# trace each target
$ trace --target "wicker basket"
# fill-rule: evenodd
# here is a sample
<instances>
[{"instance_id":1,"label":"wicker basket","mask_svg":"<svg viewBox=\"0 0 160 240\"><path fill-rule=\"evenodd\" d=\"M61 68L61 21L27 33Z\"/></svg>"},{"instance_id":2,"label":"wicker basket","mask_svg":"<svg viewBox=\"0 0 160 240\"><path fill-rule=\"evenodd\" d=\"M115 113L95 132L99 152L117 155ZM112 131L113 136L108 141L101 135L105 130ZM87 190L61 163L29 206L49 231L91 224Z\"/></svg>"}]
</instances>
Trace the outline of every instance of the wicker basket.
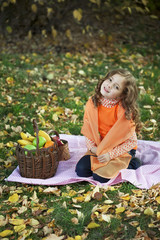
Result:
<instances>
[{"instance_id":1,"label":"wicker basket","mask_svg":"<svg viewBox=\"0 0 160 240\"><path fill-rule=\"evenodd\" d=\"M59 139L64 143L62 144L64 145L58 146L59 150L59 161L62 161L70 159L70 154L68 145L68 141L63 139ZM51 130L50 133L50 135L53 131L54 135L55 135L59 138L59 135L57 131ZM51 139L54 140L54 139L51 135Z\"/></svg>"},{"instance_id":2,"label":"wicker basket","mask_svg":"<svg viewBox=\"0 0 160 240\"><path fill-rule=\"evenodd\" d=\"M39 132L37 124L35 120L33 120L33 125L35 133L36 131L37 143L37 148L35 153L35 150L28 150L23 148L18 144L16 148L16 156L18 161L20 173L22 177L31 178L37 178L44 179L52 177L55 175L59 162L58 158L59 154L59 149L57 144L54 140L54 145L50 147L46 148L39 149L39 143L38 132Z\"/></svg>"}]
</instances>

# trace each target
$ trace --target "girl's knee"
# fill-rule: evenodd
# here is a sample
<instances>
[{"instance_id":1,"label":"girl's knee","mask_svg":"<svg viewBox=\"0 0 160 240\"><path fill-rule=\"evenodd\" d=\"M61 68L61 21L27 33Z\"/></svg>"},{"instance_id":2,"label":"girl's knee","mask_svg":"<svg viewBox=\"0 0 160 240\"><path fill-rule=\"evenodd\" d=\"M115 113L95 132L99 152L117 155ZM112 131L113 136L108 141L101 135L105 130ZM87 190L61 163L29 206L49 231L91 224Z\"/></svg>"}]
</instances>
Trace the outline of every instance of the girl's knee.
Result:
<instances>
[{"instance_id":1,"label":"girl's knee","mask_svg":"<svg viewBox=\"0 0 160 240\"><path fill-rule=\"evenodd\" d=\"M90 156L87 155L87 156L82 157L79 161L76 166L76 169L75 170L78 176L83 177L88 177L92 175L90 160Z\"/></svg>"},{"instance_id":2,"label":"girl's knee","mask_svg":"<svg viewBox=\"0 0 160 240\"><path fill-rule=\"evenodd\" d=\"M77 170L75 170L78 176L81 177L88 177L92 176L92 173L91 169L85 168L84 166L80 165L77 164L76 169Z\"/></svg>"}]
</instances>

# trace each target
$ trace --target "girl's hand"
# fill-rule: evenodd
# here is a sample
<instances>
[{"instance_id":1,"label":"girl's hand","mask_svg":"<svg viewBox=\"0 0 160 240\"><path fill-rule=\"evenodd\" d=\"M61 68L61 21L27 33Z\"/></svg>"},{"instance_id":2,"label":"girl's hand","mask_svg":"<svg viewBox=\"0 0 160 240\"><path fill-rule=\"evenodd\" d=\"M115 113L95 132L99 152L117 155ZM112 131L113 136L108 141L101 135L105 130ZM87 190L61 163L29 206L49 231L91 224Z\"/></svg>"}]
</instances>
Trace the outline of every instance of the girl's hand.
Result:
<instances>
[{"instance_id":1,"label":"girl's hand","mask_svg":"<svg viewBox=\"0 0 160 240\"><path fill-rule=\"evenodd\" d=\"M97 157L99 161L99 162L103 163L107 162L111 159L109 153L107 153L102 155L101 155Z\"/></svg>"},{"instance_id":2,"label":"girl's hand","mask_svg":"<svg viewBox=\"0 0 160 240\"><path fill-rule=\"evenodd\" d=\"M97 151L97 147L92 147L90 151L95 154L96 154Z\"/></svg>"}]
</instances>

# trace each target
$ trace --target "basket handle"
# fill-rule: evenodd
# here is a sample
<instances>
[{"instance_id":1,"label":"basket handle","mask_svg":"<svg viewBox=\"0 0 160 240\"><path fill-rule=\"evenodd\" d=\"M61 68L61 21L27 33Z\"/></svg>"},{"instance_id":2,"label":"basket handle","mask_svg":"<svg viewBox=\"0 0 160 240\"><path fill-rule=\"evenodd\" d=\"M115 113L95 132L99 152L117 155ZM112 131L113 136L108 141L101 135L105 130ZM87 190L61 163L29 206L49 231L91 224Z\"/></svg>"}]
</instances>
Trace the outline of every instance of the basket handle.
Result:
<instances>
[{"instance_id":1,"label":"basket handle","mask_svg":"<svg viewBox=\"0 0 160 240\"><path fill-rule=\"evenodd\" d=\"M51 130L47 133L50 135L52 133L54 133L57 137L61 138L60 137L58 132L54 130Z\"/></svg>"},{"instance_id":2,"label":"basket handle","mask_svg":"<svg viewBox=\"0 0 160 240\"><path fill-rule=\"evenodd\" d=\"M35 119L33 119L33 127L34 131L36 134L36 140L37 138L36 144L37 142L36 149L39 156L39 139L38 132L39 132L37 123Z\"/></svg>"}]
</instances>

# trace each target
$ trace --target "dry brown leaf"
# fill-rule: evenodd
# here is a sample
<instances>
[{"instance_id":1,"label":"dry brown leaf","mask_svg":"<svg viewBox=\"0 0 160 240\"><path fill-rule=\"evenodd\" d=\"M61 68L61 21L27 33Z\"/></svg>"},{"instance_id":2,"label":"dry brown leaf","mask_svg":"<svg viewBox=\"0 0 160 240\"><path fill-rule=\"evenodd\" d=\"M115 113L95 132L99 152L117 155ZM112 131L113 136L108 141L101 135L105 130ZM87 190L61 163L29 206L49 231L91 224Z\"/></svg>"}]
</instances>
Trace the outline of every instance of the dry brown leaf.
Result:
<instances>
[{"instance_id":1,"label":"dry brown leaf","mask_svg":"<svg viewBox=\"0 0 160 240\"><path fill-rule=\"evenodd\" d=\"M7 214L6 218L2 215L0 215L0 227L4 226L8 223L9 217Z\"/></svg>"},{"instance_id":2,"label":"dry brown leaf","mask_svg":"<svg viewBox=\"0 0 160 240\"><path fill-rule=\"evenodd\" d=\"M39 225L39 221L36 219L33 218L29 219L29 220L28 224L33 227L37 227Z\"/></svg>"},{"instance_id":3,"label":"dry brown leaf","mask_svg":"<svg viewBox=\"0 0 160 240\"><path fill-rule=\"evenodd\" d=\"M33 196L29 198L35 203L38 203L39 201L39 199L38 199L36 191L34 191Z\"/></svg>"},{"instance_id":4,"label":"dry brown leaf","mask_svg":"<svg viewBox=\"0 0 160 240\"><path fill-rule=\"evenodd\" d=\"M137 221L133 221L128 223L134 227L137 227L139 224L139 222Z\"/></svg>"},{"instance_id":5,"label":"dry brown leaf","mask_svg":"<svg viewBox=\"0 0 160 240\"><path fill-rule=\"evenodd\" d=\"M60 240L64 239L64 236L58 236L55 234L51 234L46 237L41 240Z\"/></svg>"},{"instance_id":6,"label":"dry brown leaf","mask_svg":"<svg viewBox=\"0 0 160 240\"><path fill-rule=\"evenodd\" d=\"M72 223L76 224L77 226L78 222L78 218L75 217L71 219Z\"/></svg>"},{"instance_id":7,"label":"dry brown leaf","mask_svg":"<svg viewBox=\"0 0 160 240\"><path fill-rule=\"evenodd\" d=\"M61 192L60 188L59 190L58 187L49 187L42 192L47 193L51 193L57 195L55 196L60 196Z\"/></svg>"},{"instance_id":8,"label":"dry brown leaf","mask_svg":"<svg viewBox=\"0 0 160 240\"><path fill-rule=\"evenodd\" d=\"M102 200L103 195L101 194L103 193L97 192L95 193L93 198L97 200L98 201Z\"/></svg>"},{"instance_id":9,"label":"dry brown leaf","mask_svg":"<svg viewBox=\"0 0 160 240\"><path fill-rule=\"evenodd\" d=\"M49 226L45 226L44 225L43 230L45 237L47 234L51 234L53 231L53 229L48 227Z\"/></svg>"}]
</instances>

